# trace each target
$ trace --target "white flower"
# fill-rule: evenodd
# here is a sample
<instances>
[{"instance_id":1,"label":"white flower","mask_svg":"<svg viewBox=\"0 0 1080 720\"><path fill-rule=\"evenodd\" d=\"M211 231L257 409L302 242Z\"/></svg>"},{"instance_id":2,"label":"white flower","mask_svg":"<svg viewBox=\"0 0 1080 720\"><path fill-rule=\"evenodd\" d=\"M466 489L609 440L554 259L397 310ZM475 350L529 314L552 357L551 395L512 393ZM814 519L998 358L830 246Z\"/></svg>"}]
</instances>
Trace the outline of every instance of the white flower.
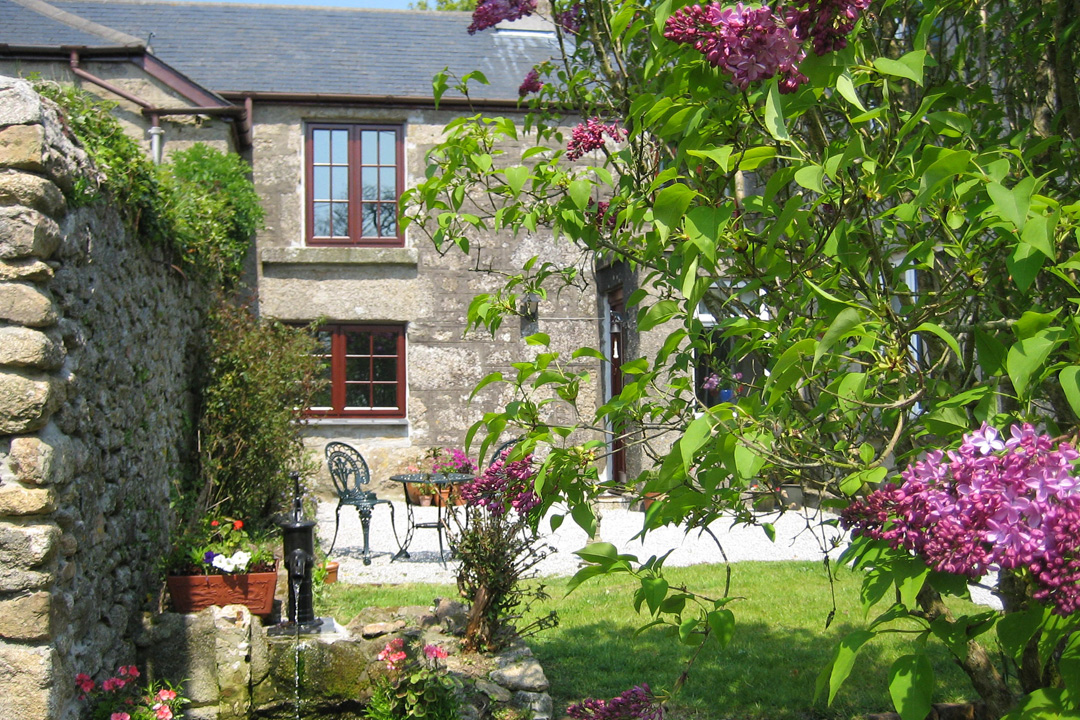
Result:
<instances>
[{"instance_id":1,"label":"white flower","mask_svg":"<svg viewBox=\"0 0 1080 720\"><path fill-rule=\"evenodd\" d=\"M234 559L223 554L219 554L214 557L212 564L213 566L227 573L234 572L236 568Z\"/></svg>"},{"instance_id":2,"label":"white flower","mask_svg":"<svg viewBox=\"0 0 1080 720\"><path fill-rule=\"evenodd\" d=\"M234 571L246 571L246 570L251 559L251 554L241 550L234 553L231 559L235 567Z\"/></svg>"}]
</instances>

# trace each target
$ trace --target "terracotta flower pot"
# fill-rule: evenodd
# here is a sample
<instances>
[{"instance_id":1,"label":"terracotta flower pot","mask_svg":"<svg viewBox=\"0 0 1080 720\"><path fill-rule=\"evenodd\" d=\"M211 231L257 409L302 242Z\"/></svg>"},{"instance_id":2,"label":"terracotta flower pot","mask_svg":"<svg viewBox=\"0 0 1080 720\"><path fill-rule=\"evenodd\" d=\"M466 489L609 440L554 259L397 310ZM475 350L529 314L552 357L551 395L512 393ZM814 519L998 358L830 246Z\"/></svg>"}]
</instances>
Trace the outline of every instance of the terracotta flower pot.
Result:
<instances>
[{"instance_id":1,"label":"terracotta flower pot","mask_svg":"<svg viewBox=\"0 0 1080 720\"><path fill-rule=\"evenodd\" d=\"M172 600L173 607L177 612L186 613L196 612L211 606L222 606L232 604L246 605L253 614L265 616L271 613L277 581L277 571L257 573L217 575L172 575L167 577L167 583Z\"/></svg>"},{"instance_id":2,"label":"terracotta flower pot","mask_svg":"<svg viewBox=\"0 0 1080 720\"><path fill-rule=\"evenodd\" d=\"M330 584L338 582L339 563L336 561L328 561L325 563L326 575L324 580L324 584Z\"/></svg>"}]
</instances>

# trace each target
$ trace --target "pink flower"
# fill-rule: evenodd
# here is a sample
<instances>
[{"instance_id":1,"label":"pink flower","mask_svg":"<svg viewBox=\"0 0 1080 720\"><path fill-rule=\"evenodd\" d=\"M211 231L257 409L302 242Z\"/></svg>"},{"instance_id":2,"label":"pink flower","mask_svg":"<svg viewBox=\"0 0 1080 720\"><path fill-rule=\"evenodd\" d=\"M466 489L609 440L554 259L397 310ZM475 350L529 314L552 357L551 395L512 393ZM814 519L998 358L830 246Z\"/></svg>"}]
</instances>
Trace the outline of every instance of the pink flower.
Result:
<instances>
[{"instance_id":1,"label":"pink flower","mask_svg":"<svg viewBox=\"0 0 1080 720\"><path fill-rule=\"evenodd\" d=\"M160 702L165 702L173 700L177 697L177 692L167 688L163 688L158 691L155 697L156 700Z\"/></svg>"},{"instance_id":2,"label":"pink flower","mask_svg":"<svg viewBox=\"0 0 1080 720\"><path fill-rule=\"evenodd\" d=\"M536 0L479 0L472 16L472 22L468 28L468 34L472 34L494 26L503 21L513 21L532 14L536 9Z\"/></svg>"},{"instance_id":3,"label":"pink flower","mask_svg":"<svg viewBox=\"0 0 1080 720\"><path fill-rule=\"evenodd\" d=\"M75 681L80 690L85 693L88 693L93 691L95 687L94 681L86 673L80 673L75 676Z\"/></svg>"},{"instance_id":4,"label":"pink flower","mask_svg":"<svg viewBox=\"0 0 1080 720\"><path fill-rule=\"evenodd\" d=\"M539 74L537 68L533 67L527 74L519 88L519 97L524 97L531 93L539 92L544 84L539 78Z\"/></svg>"},{"instance_id":5,"label":"pink flower","mask_svg":"<svg viewBox=\"0 0 1080 720\"><path fill-rule=\"evenodd\" d=\"M152 709L154 710L157 720L172 720L173 714L171 707L165 704L160 703L154 705Z\"/></svg>"},{"instance_id":6,"label":"pink flower","mask_svg":"<svg viewBox=\"0 0 1080 720\"><path fill-rule=\"evenodd\" d=\"M691 45L705 56L709 63L729 74L736 86L745 91L751 83L780 75L780 92L791 93L808 80L798 70L798 65L805 56L794 33L782 19L775 16L769 6L751 7L745 6L740 2L733 7L723 8L718 2L705 6L695 5L679 9L667 19L664 35L674 42Z\"/></svg>"},{"instance_id":7,"label":"pink flower","mask_svg":"<svg viewBox=\"0 0 1080 720\"><path fill-rule=\"evenodd\" d=\"M426 657L430 660L445 659L449 654L442 648L433 644L424 645L423 651Z\"/></svg>"},{"instance_id":8,"label":"pink flower","mask_svg":"<svg viewBox=\"0 0 1080 720\"><path fill-rule=\"evenodd\" d=\"M126 666L121 666L118 670L119 675L133 679L140 677L140 673L136 665L128 665Z\"/></svg>"},{"instance_id":9,"label":"pink flower","mask_svg":"<svg viewBox=\"0 0 1080 720\"><path fill-rule=\"evenodd\" d=\"M584 122L577 125L572 131L572 137L567 147L566 158L570 160L575 160L579 158L586 152L604 147L604 136L606 135L617 142L626 139L629 133L614 123L608 124L602 123L598 117L593 117Z\"/></svg>"},{"instance_id":10,"label":"pink flower","mask_svg":"<svg viewBox=\"0 0 1080 720\"><path fill-rule=\"evenodd\" d=\"M702 389L706 391L711 391L715 390L719 387L720 379L716 373L710 373L702 383Z\"/></svg>"},{"instance_id":11,"label":"pink flower","mask_svg":"<svg viewBox=\"0 0 1080 720\"><path fill-rule=\"evenodd\" d=\"M1048 435L1039 435L1031 425L1013 426L1010 439L1002 443L995 429L985 426L965 436L959 448L945 453L935 450L903 471L900 485L888 484L847 507L842 522L856 534L882 540L921 557L932 569L977 579L991 570L1015 571L1029 575L1033 584L1032 596L1053 606L1056 613L1067 615L1080 609L1080 489L1074 465L1078 454L1069 443L1055 443Z\"/></svg>"},{"instance_id":12,"label":"pink flower","mask_svg":"<svg viewBox=\"0 0 1080 720\"><path fill-rule=\"evenodd\" d=\"M404 642L402 638L395 638L387 643L383 650L377 655L377 659L381 661L385 661L388 669L393 670L397 669L399 663L407 658L407 654L403 651Z\"/></svg>"},{"instance_id":13,"label":"pink flower","mask_svg":"<svg viewBox=\"0 0 1080 720\"><path fill-rule=\"evenodd\" d=\"M110 715L110 720L130 720L130 715L125 712L115 712Z\"/></svg>"},{"instance_id":14,"label":"pink flower","mask_svg":"<svg viewBox=\"0 0 1080 720\"><path fill-rule=\"evenodd\" d=\"M102 687L107 692L112 692L123 688L127 684L126 680L120 677L113 677L104 681Z\"/></svg>"},{"instance_id":15,"label":"pink flower","mask_svg":"<svg viewBox=\"0 0 1080 720\"><path fill-rule=\"evenodd\" d=\"M574 3L565 11L556 13L555 18L556 24L568 33L576 35L579 31L585 16L585 9L583 3Z\"/></svg>"}]
</instances>

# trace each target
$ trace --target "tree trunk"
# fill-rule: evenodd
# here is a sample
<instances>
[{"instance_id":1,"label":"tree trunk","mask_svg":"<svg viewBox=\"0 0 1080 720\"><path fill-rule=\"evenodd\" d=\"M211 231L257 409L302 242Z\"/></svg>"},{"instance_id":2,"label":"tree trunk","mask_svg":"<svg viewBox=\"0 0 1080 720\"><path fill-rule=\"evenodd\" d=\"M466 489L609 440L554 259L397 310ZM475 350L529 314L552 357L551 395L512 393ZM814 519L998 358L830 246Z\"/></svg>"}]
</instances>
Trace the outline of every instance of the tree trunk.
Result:
<instances>
[{"instance_id":1,"label":"tree trunk","mask_svg":"<svg viewBox=\"0 0 1080 720\"><path fill-rule=\"evenodd\" d=\"M967 646L968 652L965 660L954 656L954 660L969 677L974 688L985 704L989 717L999 718L1006 714L1014 703L1014 698L1006 683L985 648L972 639ZM929 621L941 616L951 621L953 616L941 599L940 594L927 583L918 595L917 602Z\"/></svg>"}]
</instances>

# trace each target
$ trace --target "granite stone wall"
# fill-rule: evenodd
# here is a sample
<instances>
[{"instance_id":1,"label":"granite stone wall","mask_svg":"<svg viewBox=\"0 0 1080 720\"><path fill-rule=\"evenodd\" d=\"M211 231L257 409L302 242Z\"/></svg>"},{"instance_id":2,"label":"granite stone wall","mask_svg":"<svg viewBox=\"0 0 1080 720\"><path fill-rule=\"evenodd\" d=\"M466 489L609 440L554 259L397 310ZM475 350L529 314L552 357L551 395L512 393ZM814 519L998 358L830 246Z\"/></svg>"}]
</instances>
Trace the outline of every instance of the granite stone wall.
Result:
<instances>
[{"instance_id":1,"label":"granite stone wall","mask_svg":"<svg viewBox=\"0 0 1080 720\"><path fill-rule=\"evenodd\" d=\"M73 209L64 196L78 182L92 180L95 171L67 132L56 110L22 81L0 77L0 718L73 719L79 710L72 679L79 671L98 677L135 658L134 640L144 611L159 589L155 564L168 548L171 488L190 465L195 425L194 390L204 293L142 242L126 233L114 208L103 202Z\"/></svg>"}]
</instances>

